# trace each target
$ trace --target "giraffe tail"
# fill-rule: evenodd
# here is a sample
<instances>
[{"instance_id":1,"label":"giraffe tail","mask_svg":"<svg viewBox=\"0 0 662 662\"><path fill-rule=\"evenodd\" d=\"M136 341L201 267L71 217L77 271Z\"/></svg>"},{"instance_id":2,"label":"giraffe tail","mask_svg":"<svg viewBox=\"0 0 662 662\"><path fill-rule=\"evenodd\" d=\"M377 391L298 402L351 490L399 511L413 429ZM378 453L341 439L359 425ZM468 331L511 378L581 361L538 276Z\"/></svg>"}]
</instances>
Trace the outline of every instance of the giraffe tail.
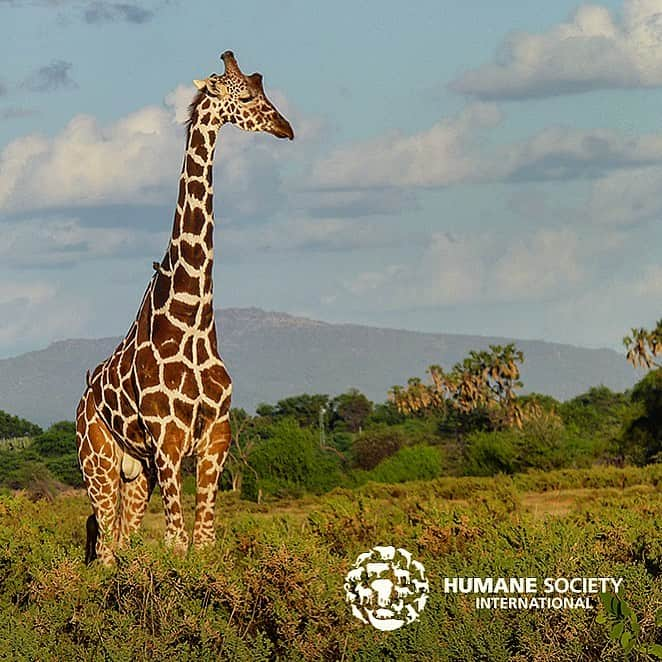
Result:
<instances>
[{"instance_id":1,"label":"giraffe tail","mask_svg":"<svg viewBox=\"0 0 662 662\"><path fill-rule=\"evenodd\" d=\"M86 531L87 537L86 537L85 560L86 565L90 565L97 557L96 550L96 545L99 533L99 529L97 520L95 514L91 514L88 518L86 524Z\"/></svg>"}]
</instances>

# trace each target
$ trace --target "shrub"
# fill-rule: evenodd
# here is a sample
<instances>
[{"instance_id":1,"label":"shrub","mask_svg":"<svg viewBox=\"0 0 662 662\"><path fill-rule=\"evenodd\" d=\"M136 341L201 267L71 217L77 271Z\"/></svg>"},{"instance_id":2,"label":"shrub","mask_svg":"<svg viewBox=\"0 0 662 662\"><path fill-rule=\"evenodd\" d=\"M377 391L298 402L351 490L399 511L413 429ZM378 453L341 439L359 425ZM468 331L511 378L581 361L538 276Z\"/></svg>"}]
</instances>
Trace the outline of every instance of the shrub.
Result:
<instances>
[{"instance_id":1,"label":"shrub","mask_svg":"<svg viewBox=\"0 0 662 662\"><path fill-rule=\"evenodd\" d=\"M499 473L513 474L519 467L519 448L521 440L515 431L511 430L506 431L474 432L468 436L465 451L464 474L479 476L490 476Z\"/></svg>"},{"instance_id":2,"label":"shrub","mask_svg":"<svg viewBox=\"0 0 662 662\"><path fill-rule=\"evenodd\" d=\"M402 448L393 455L387 458L371 471L366 474L366 479L384 483L401 483L406 481L432 479L441 475L443 468L442 454L438 448L429 446L412 446Z\"/></svg>"},{"instance_id":3,"label":"shrub","mask_svg":"<svg viewBox=\"0 0 662 662\"><path fill-rule=\"evenodd\" d=\"M32 436L41 434L42 430L39 426L19 417L10 415L0 409L0 439L6 439L25 436Z\"/></svg>"},{"instance_id":4,"label":"shrub","mask_svg":"<svg viewBox=\"0 0 662 662\"><path fill-rule=\"evenodd\" d=\"M58 457L77 452L75 423L68 421L63 421L54 424L45 432L34 438L34 448L42 457Z\"/></svg>"},{"instance_id":5,"label":"shrub","mask_svg":"<svg viewBox=\"0 0 662 662\"><path fill-rule=\"evenodd\" d=\"M260 492L278 496L299 495L306 491L319 494L329 490L340 483L339 460L336 456L323 451L319 448L317 435L313 431L302 428L292 419L285 419L274 424L269 431L269 437L259 443L251 453L248 461L252 471L245 472L242 484L242 497L255 500Z\"/></svg>"},{"instance_id":6,"label":"shrub","mask_svg":"<svg viewBox=\"0 0 662 662\"><path fill-rule=\"evenodd\" d=\"M407 437L403 432L397 429L382 428L378 428L365 432L356 438L352 446L352 454L354 465L360 469L371 470L386 458L394 454L407 443Z\"/></svg>"}]
</instances>

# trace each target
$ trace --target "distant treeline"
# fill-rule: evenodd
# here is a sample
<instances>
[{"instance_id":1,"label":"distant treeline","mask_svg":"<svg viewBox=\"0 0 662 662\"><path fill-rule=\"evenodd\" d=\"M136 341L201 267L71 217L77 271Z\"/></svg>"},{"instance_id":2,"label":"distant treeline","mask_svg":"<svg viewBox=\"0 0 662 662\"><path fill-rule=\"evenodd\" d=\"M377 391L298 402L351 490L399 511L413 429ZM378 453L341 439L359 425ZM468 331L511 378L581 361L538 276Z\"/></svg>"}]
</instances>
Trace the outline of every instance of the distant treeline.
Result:
<instances>
[{"instance_id":1,"label":"distant treeline","mask_svg":"<svg viewBox=\"0 0 662 662\"><path fill-rule=\"evenodd\" d=\"M526 414L519 423L505 423L486 403L464 412L445 405L404 412L392 401L375 404L355 389L333 398L323 394L305 394L258 406L255 416L239 408L231 412L234 442L221 479L221 489L239 491L243 498L254 500L326 492L336 487L353 487L369 482L394 483L445 476L487 476L531 471L589 467L593 465L642 465L659 461L662 456L662 370L652 371L630 391L618 394L605 387L596 387L564 403L547 396L534 394L517 398L517 404ZM82 487L83 482L77 463L74 423L58 422L47 430L2 412L0 416L6 427L2 437L31 435L32 443L23 447L0 447L0 487L31 490L38 496L50 494L64 486ZM194 462L184 461L185 490L194 491Z\"/></svg>"}]
</instances>

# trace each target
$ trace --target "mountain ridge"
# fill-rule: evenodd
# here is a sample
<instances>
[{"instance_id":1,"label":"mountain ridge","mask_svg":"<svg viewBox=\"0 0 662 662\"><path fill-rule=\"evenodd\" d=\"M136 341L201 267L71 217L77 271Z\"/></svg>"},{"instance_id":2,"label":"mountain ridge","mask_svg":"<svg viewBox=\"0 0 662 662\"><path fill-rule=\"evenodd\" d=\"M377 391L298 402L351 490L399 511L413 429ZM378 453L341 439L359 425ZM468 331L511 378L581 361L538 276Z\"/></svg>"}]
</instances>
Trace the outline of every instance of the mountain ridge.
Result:
<instances>
[{"instance_id":1,"label":"mountain ridge","mask_svg":"<svg viewBox=\"0 0 662 662\"><path fill-rule=\"evenodd\" d=\"M437 333L369 326L352 323L331 323L275 311L265 311L258 308L227 308L216 312L220 349L234 382L233 404L251 410L261 402L271 402L303 392L337 394L354 386L376 401L384 401L391 385L405 383L410 376L423 376L428 365L440 364L447 368L463 358L472 349L485 349L488 345L514 342L526 355L521 376L526 391L538 391L565 400L601 383L617 391L631 387L641 375L627 364L623 355L607 348L593 349L541 340L526 340L495 336ZM54 341L45 348L0 360L0 409L43 425L62 419L72 419L77 401L84 387L85 373L110 354L120 341L119 337L77 338Z\"/></svg>"}]
</instances>

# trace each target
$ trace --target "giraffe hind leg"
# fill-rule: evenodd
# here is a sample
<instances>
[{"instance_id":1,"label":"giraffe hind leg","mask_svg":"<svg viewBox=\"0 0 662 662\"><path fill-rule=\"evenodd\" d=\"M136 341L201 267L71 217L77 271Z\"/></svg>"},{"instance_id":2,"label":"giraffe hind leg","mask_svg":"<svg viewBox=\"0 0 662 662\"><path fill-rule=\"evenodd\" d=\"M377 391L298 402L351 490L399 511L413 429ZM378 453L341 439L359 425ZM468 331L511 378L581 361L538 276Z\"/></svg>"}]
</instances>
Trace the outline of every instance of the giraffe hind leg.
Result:
<instances>
[{"instance_id":1,"label":"giraffe hind leg","mask_svg":"<svg viewBox=\"0 0 662 662\"><path fill-rule=\"evenodd\" d=\"M120 450L107 427L99 417L96 411L90 390L88 390L79 407L77 415L77 441L79 462L82 470L88 494L95 514L88 519L87 526L86 560L92 561L96 555L104 565L111 565L114 561L114 549L117 537L117 506L120 480L119 467L121 456Z\"/></svg>"},{"instance_id":2,"label":"giraffe hind leg","mask_svg":"<svg viewBox=\"0 0 662 662\"><path fill-rule=\"evenodd\" d=\"M123 477L120 486L119 540L120 545L124 544L133 533L138 530L141 524L156 481L154 472L143 466L140 472L134 479L128 480Z\"/></svg>"}]
</instances>

